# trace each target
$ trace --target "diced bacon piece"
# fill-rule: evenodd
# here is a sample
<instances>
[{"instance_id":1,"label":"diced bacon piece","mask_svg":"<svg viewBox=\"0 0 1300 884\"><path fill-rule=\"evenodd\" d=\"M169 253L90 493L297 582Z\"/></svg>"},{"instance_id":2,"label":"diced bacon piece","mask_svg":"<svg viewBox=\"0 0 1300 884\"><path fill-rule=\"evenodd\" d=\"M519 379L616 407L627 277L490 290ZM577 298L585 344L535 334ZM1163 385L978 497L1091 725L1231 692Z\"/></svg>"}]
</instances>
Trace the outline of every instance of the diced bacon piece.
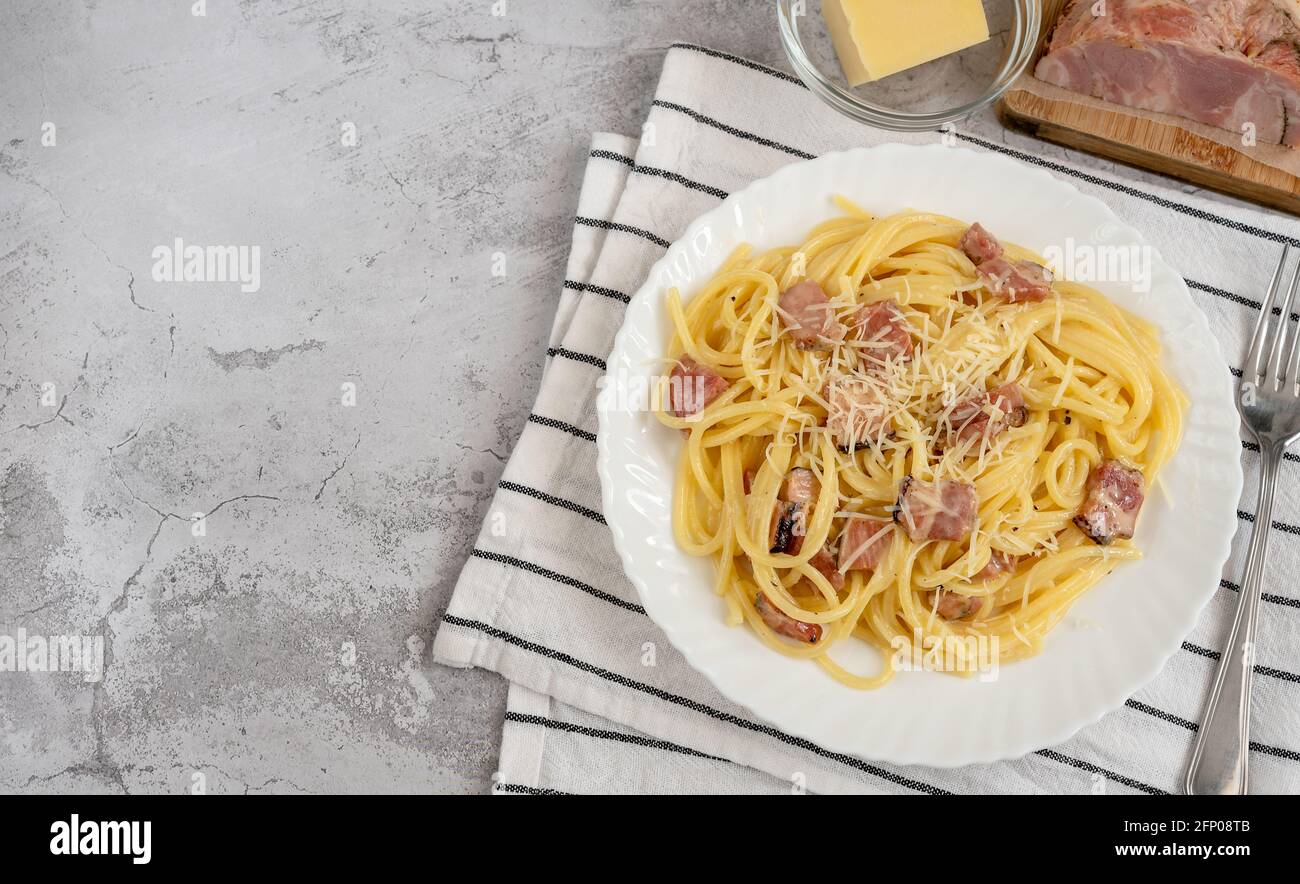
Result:
<instances>
[{"instance_id":1,"label":"diced bacon piece","mask_svg":"<svg viewBox=\"0 0 1300 884\"><path fill-rule=\"evenodd\" d=\"M968 618L977 613L982 608L983 598L968 596L956 592L940 589L926 593L927 604L945 620L956 620ZM938 596L936 608L936 595Z\"/></svg>"},{"instance_id":2,"label":"diced bacon piece","mask_svg":"<svg viewBox=\"0 0 1300 884\"><path fill-rule=\"evenodd\" d=\"M983 568L972 577L972 581L987 581L1015 568L1019 560L1019 556L998 550L992 550L989 560Z\"/></svg>"},{"instance_id":3,"label":"diced bacon piece","mask_svg":"<svg viewBox=\"0 0 1300 884\"><path fill-rule=\"evenodd\" d=\"M820 494L821 488L820 483L813 471L805 468L796 468L788 471L781 490L780 495L783 500L801 504L810 505L816 501Z\"/></svg>"},{"instance_id":4,"label":"diced bacon piece","mask_svg":"<svg viewBox=\"0 0 1300 884\"><path fill-rule=\"evenodd\" d=\"M827 383L824 394L829 406L827 424L840 450L850 452L867 446L880 437L893 435L893 421L885 390L879 381L863 376L841 375Z\"/></svg>"},{"instance_id":5,"label":"diced bacon piece","mask_svg":"<svg viewBox=\"0 0 1300 884\"><path fill-rule=\"evenodd\" d=\"M1115 460L1106 460L1093 469L1087 484L1087 495L1080 512L1074 519L1075 524L1098 544L1107 545L1117 539L1128 539L1133 537L1139 512L1144 499L1145 488L1144 475L1138 470L1130 468Z\"/></svg>"},{"instance_id":6,"label":"diced bacon piece","mask_svg":"<svg viewBox=\"0 0 1300 884\"><path fill-rule=\"evenodd\" d=\"M942 480L933 483L916 480L909 476L900 484L894 520L902 526L913 541L942 540L957 541L966 538L974 528L978 507L975 485L951 480Z\"/></svg>"},{"instance_id":7,"label":"diced bacon piece","mask_svg":"<svg viewBox=\"0 0 1300 884\"><path fill-rule=\"evenodd\" d=\"M757 473L752 469L746 469L743 474L743 490L745 494L751 493L752 485Z\"/></svg>"},{"instance_id":8,"label":"diced bacon piece","mask_svg":"<svg viewBox=\"0 0 1300 884\"><path fill-rule=\"evenodd\" d=\"M957 403L949 414L948 425L957 442L978 439L986 435L990 440L1007 428L1023 426L1027 418L1027 412L1022 392L1016 383L1007 383L992 391L974 396Z\"/></svg>"},{"instance_id":9,"label":"diced bacon piece","mask_svg":"<svg viewBox=\"0 0 1300 884\"><path fill-rule=\"evenodd\" d=\"M858 518L849 518L840 539L840 545L838 567L843 572L854 570L873 570L879 565L888 551L893 540L894 526L890 523Z\"/></svg>"},{"instance_id":10,"label":"diced bacon piece","mask_svg":"<svg viewBox=\"0 0 1300 884\"><path fill-rule=\"evenodd\" d=\"M985 261L991 260L999 257L1003 254L1003 248L1000 242L979 223L975 223L970 226L960 239L959 246L969 259L977 266Z\"/></svg>"},{"instance_id":11,"label":"diced bacon piece","mask_svg":"<svg viewBox=\"0 0 1300 884\"><path fill-rule=\"evenodd\" d=\"M1051 295L1051 284L1054 278L1049 268L1027 260L1012 262L1003 256L983 262L978 266L977 271L981 281L990 293L1007 297L1007 302L1016 303L1042 301Z\"/></svg>"},{"instance_id":12,"label":"diced bacon piece","mask_svg":"<svg viewBox=\"0 0 1300 884\"><path fill-rule=\"evenodd\" d=\"M838 320L828 297L819 284L811 280L804 280L782 293L779 300L780 314L788 332L798 348L806 350L830 350L844 340L846 330Z\"/></svg>"},{"instance_id":13,"label":"diced bacon piece","mask_svg":"<svg viewBox=\"0 0 1300 884\"><path fill-rule=\"evenodd\" d=\"M770 552L797 555L801 550L803 539L806 534L808 506L804 504L779 500L775 502L769 530L769 544Z\"/></svg>"},{"instance_id":14,"label":"diced bacon piece","mask_svg":"<svg viewBox=\"0 0 1300 884\"><path fill-rule=\"evenodd\" d=\"M671 373L668 388L669 409L677 418L688 418L698 414L729 388L730 383L710 368L697 362L689 356L683 355Z\"/></svg>"},{"instance_id":15,"label":"diced bacon piece","mask_svg":"<svg viewBox=\"0 0 1300 884\"><path fill-rule=\"evenodd\" d=\"M914 347L912 336L912 327L897 304L892 301L882 301L868 307L861 308L855 316L852 329L853 337L866 345L860 352L869 362L883 364L887 361L902 362L912 359Z\"/></svg>"},{"instance_id":16,"label":"diced bacon piece","mask_svg":"<svg viewBox=\"0 0 1300 884\"><path fill-rule=\"evenodd\" d=\"M824 545L812 558L809 564L824 576L837 592L844 587L845 580L844 574L837 568L835 559Z\"/></svg>"},{"instance_id":17,"label":"diced bacon piece","mask_svg":"<svg viewBox=\"0 0 1300 884\"><path fill-rule=\"evenodd\" d=\"M759 593L755 600L755 606L759 615L766 625L778 634L809 644L816 643L822 636L822 626L793 619L772 604L765 594Z\"/></svg>"},{"instance_id":18,"label":"diced bacon piece","mask_svg":"<svg viewBox=\"0 0 1300 884\"><path fill-rule=\"evenodd\" d=\"M820 493L820 483L811 469L795 468L788 473L781 487L779 498L775 503L769 531L770 552L796 555L800 552L814 504Z\"/></svg>"},{"instance_id":19,"label":"diced bacon piece","mask_svg":"<svg viewBox=\"0 0 1300 884\"><path fill-rule=\"evenodd\" d=\"M1023 392L1015 382L1000 385L989 396L990 402L996 411L1000 413L1007 426L1012 427L1018 427L1023 426L1027 418L1027 410Z\"/></svg>"}]
</instances>

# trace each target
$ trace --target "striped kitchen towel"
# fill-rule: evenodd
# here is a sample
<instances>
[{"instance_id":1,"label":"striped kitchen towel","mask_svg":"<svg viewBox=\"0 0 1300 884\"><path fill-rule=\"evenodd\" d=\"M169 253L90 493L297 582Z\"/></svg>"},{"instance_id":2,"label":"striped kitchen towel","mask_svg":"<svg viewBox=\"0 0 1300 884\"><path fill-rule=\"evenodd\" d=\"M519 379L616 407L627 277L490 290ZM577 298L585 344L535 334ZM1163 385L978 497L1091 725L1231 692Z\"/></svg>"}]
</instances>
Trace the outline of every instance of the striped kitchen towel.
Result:
<instances>
[{"instance_id":1,"label":"striped kitchen towel","mask_svg":"<svg viewBox=\"0 0 1300 884\"><path fill-rule=\"evenodd\" d=\"M595 391L630 295L689 222L736 190L788 163L832 151L893 140L926 144L941 133L905 136L868 129L835 114L787 73L701 47L677 44L668 53L652 106L639 140L600 135L593 140L574 231L574 242L539 395L439 628L433 651L438 663L491 668L511 681L497 791L510 792L1063 792L1159 793L1177 790L1220 649L1226 640L1251 523L1259 453L1243 441L1246 484L1234 553L1196 629L1158 678L1113 712L1067 741L1013 761L954 769L894 766L841 755L781 732L725 698L689 666L648 619L616 556L604 519L595 462ZM1284 242L1300 245L1300 221L1044 157L1045 146L978 121L948 134L970 149L999 152L1041 167L1105 201L1185 274L1195 300L1208 315L1231 362L1240 359ZM1300 572L1300 467L1292 454L1282 474L1274 533L1267 593L1260 612L1251 784L1256 791L1300 793L1300 588L1292 575Z\"/></svg>"}]
</instances>

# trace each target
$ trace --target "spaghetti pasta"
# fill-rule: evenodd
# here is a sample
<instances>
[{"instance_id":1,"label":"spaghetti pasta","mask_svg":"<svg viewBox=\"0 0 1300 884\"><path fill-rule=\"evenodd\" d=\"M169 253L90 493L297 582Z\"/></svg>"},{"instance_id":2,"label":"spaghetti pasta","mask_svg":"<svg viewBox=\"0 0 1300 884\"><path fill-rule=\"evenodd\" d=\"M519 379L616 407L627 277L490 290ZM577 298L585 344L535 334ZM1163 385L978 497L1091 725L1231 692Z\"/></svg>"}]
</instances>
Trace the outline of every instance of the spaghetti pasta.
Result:
<instances>
[{"instance_id":1,"label":"spaghetti pasta","mask_svg":"<svg viewBox=\"0 0 1300 884\"><path fill-rule=\"evenodd\" d=\"M802 244L759 253L740 247L688 304L672 289L666 298L674 332L668 351L675 375L661 390L658 419L686 434L674 491L674 534L683 551L716 560L716 586L731 625L747 624L772 650L813 661L853 688L877 688L894 676L897 656L945 639L992 638L999 664L1033 655L1076 600L1120 561L1141 555L1124 530L1101 537L1096 526L1115 515L1136 519L1130 490L1149 486L1179 444L1185 399L1161 368L1156 329L1083 284L1051 281L1040 257L1010 244L968 239L973 227L940 215L913 212L878 218L840 199L842 214L816 227ZM833 646L854 639L880 648L886 661L875 673L854 674L831 658ZM683 398L673 382L710 380L704 394ZM956 670L970 671L969 646L956 642ZM1089 511L1096 497L1108 493L1110 510Z\"/></svg>"}]
</instances>

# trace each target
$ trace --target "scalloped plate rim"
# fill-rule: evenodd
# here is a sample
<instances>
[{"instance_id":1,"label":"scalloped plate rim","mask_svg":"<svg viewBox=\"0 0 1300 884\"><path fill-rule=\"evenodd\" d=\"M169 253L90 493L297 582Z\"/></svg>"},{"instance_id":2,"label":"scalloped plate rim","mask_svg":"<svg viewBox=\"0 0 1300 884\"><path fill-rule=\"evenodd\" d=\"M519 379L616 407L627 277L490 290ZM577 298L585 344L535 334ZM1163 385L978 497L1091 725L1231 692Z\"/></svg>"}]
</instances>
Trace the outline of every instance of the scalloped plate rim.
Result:
<instances>
[{"instance_id":1,"label":"scalloped plate rim","mask_svg":"<svg viewBox=\"0 0 1300 884\"><path fill-rule=\"evenodd\" d=\"M1156 677L1194 628L1202 610L1213 595L1236 531L1215 532L1218 543L1206 556L1218 565L1212 576L1202 581L1183 609L1177 623L1162 631L1161 648L1127 673L1124 690L1111 689L1104 698L1082 711L1060 714L1056 725L963 751L890 748L878 749L783 718L780 709L764 714L765 701L726 682L707 650L686 639L668 612L668 597L652 589L646 575L635 569L619 497L628 491L615 479L611 415L603 395L597 399L598 425L597 444L603 508L620 561L647 613L692 667L703 674L721 694L793 737L805 739L825 749L869 760L945 768L1017 758L1039 749L1059 744L1123 704L1131 694ZM727 230L736 209L767 189L810 175L809 168L868 161L895 153L925 160L924 154L938 154L950 161L985 164L1003 176L1048 182L1068 198L1065 208L1076 204L1103 216L1121 238L1149 248L1144 235L1121 220L1106 203L1045 171L996 153L981 153L959 146L887 144L828 153L814 159L791 163L731 194L718 205L693 220L648 273L643 284L631 298L607 362L607 376L619 365L628 365L628 344L635 331L634 312L663 297L657 281L701 231L716 223ZM1224 431L1231 413L1230 432L1210 449L1232 457L1223 500L1231 496L1232 526L1243 480L1231 375L1223 370L1219 420L1209 428L1216 433ZM1215 366L1228 367L1205 313L1195 304L1181 276L1174 272L1152 248L1153 280L1159 278L1181 305ZM810 674L834 685L829 676L814 666ZM1032 666L1037 657L1011 665ZM1093 587L1075 606L1082 604L1098 587ZM927 206L925 210L943 212L943 207ZM713 597L708 585L698 590ZM728 629L718 616L717 629ZM772 653L754 641L754 648ZM824 218L835 214L828 206Z\"/></svg>"}]
</instances>

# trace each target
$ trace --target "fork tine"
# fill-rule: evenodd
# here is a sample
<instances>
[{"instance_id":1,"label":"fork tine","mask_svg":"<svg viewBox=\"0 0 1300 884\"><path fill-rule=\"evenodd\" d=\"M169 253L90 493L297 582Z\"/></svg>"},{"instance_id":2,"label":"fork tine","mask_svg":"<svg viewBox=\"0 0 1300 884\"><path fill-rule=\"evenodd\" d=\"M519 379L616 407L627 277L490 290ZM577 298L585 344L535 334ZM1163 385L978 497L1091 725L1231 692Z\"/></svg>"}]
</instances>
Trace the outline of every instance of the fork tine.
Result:
<instances>
[{"instance_id":1,"label":"fork tine","mask_svg":"<svg viewBox=\"0 0 1300 884\"><path fill-rule=\"evenodd\" d=\"M1300 325L1292 331L1291 344L1291 351L1285 377L1290 387L1293 396L1300 396ZM1290 303L1287 309L1283 314L1282 323L1284 327L1288 326L1290 319ZM1296 292L1292 291L1293 298Z\"/></svg>"},{"instance_id":2,"label":"fork tine","mask_svg":"<svg viewBox=\"0 0 1300 884\"><path fill-rule=\"evenodd\" d=\"M1273 337L1268 359L1267 370L1273 381L1273 389L1277 391L1283 381L1294 376L1286 374L1286 360L1285 351L1286 339L1291 335L1293 348L1297 336L1290 334L1290 317L1300 283L1300 264L1297 264L1286 299L1281 306L1277 329Z\"/></svg>"},{"instance_id":3,"label":"fork tine","mask_svg":"<svg viewBox=\"0 0 1300 884\"><path fill-rule=\"evenodd\" d=\"M1268 293L1261 306L1260 314L1253 332L1246 362L1243 368L1243 381L1259 384L1264 366L1263 359L1271 323L1273 305L1280 290L1283 273L1290 256L1291 249L1288 243L1284 248L1283 253L1272 279Z\"/></svg>"}]
</instances>

